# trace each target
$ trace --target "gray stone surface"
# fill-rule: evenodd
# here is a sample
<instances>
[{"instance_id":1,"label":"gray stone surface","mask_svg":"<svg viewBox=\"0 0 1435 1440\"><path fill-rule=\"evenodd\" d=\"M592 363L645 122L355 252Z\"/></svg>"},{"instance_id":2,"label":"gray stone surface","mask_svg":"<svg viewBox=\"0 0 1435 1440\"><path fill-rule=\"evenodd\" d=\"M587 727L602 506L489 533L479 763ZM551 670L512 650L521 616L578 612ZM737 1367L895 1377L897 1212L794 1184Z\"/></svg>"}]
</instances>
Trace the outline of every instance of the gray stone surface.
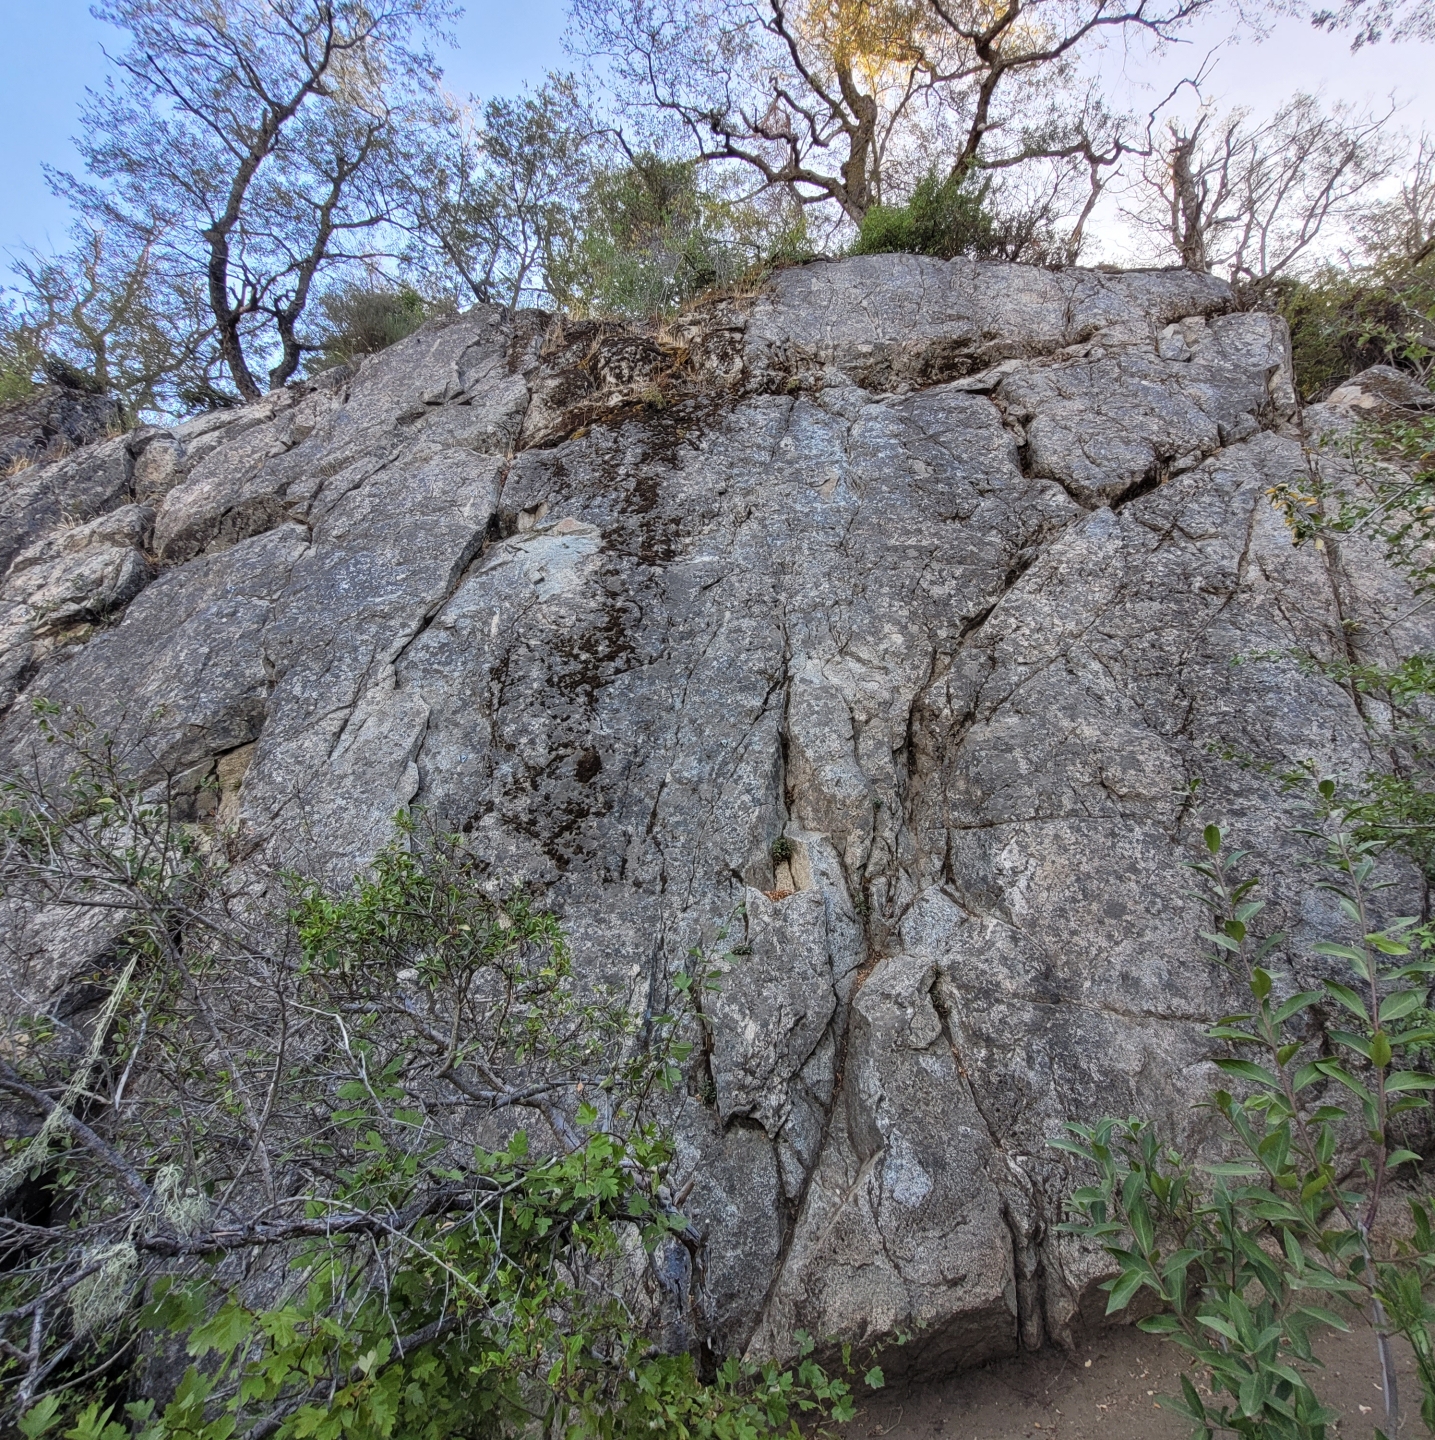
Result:
<instances>
[{"instance_id":1,"label":"gray stone surface","mask_svg":"<svg viewBox=\"0 0 1435 1440\"><path fill-rule=\"evenodd\" d=\"M154 576L154 568L143 550L152 530L154 514L147 506L127 505L75 526L51 531L19 554L11 564L0 589L0 706L9 706L24 679L53 644L67 637L79 642L89 638L89 626L130 601Z\"/></svg>"},{"instance_id":2,"label":"gray stone surface","mask_svg":"<svg viewBox=\"0 0 1435 1440\"><path fill-rule=\"evenodd\" d=\"M0 405L0 472L33 463L57 460L76 447L85 446L121 428L122 410L115 398L60 380L48 380L28 396Z\"/></svg>"},{"instance_id":3,"label":"gray stone surface","mask_svg":"<svg viewBox=\"0 0 1435 1440\"><path fill-rule=\"evenodd\" d=\"M84 447L55 465L32 465L0 479L0 567L7 568L18 553L59 526L87 520L131 501L133 463L127 438L121 437Z\"/></svg>"},{"instance_id":4,"label":"gray stone surface","mask_svg":"<svg viewBox=\"0 0 1435 1440\"><path fill-rule=\"evenodd\" d=\"M1104 274L886 256L784 270L763 291L643 332L482 309L432 325L374 358L245 407L40 467L5 499L12 540L3 654L16 699L0 737L11 760L31 753L30 697L78 705L128 746L136 767L218 777L210 823L241 826L274 858L346 876L381 844L399 807L424 805L467 834L497 880L531 884L564 916L580 966L660 1008L696 944L726 972L707 1009L712 1039L677 1110L676 1175L709 1242L707 1285L687 1332L723 1351L788 1354L796 1329L863 1342L913 1333L895 1364L938 1369L1065 1337L1089 1304L1098 1264L1053 1232L1071 1176L1046 1143L1066 1118L1139 1110L1197 1144L1209 1119L1189 1107L1212 1077L1204 1020L1227 999L1201 955L1181 864L1205 820L1226 822L1261 859L1287 984L1317 973L1306 942L1329 918L1311 907L1276 781L1219 753L1356 775L1373 763L1369 728L1346 690L1297 657L1384 658L1380 646L1429 644L1404 584L1356 546L1294 549L1265 492L1306 465L1281 323L1235 312L1218 281L1179 272Z\"/></svg>"},{"instance_id":5,"label":"gray stone surface","mask_svg":"<svg viewBox=\"0 0 1435 1440\"><path fill-rule=\"evenodd\" d=\"M1435 407L1435 397L1427 386L1420 384L1411 376L1388 365L1374 365L1343 382L1324 402L1334 407L1362 411L1395 409L1400 410L1428 410Z\"/></svg>"}]
</instances>

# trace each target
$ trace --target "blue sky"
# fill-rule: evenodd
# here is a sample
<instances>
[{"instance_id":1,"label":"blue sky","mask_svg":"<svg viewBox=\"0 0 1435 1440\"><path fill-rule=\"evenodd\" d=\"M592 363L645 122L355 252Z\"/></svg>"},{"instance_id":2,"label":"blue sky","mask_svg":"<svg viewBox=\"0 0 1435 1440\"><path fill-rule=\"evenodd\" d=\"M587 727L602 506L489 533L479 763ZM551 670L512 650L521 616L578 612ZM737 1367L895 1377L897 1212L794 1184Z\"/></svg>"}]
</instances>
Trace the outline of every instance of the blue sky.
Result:
<instances>
[{"instance_id":1,"label":"blue sky","mask_svg":"<svg viewBox=\"0 0 1435 1440\"><path fill-rule=\"evenodd\" d=\"M47 192L40 165L76 166L70 138L77 126L77 106L85 87L100 84L106 69L101 43L116 44L116 32L89 16L89 0L0 0L0 255L24 246L63 242L68 219L65 207ZM1346 38L1318 33L1290 18L1275 26L1269 38L1259 43L1249 38L1223 48L1207 94L1214 98L1268 112L1298 88L1322 90L1330 98L1374 104L1392 93L1406 104L1402 122L1412 129L1435 125L1435 45L1374 46L1352 56ZM566 0L470 0L456 30L459 47L444 57L447 85L454 93L487 96L512 92L566 62L561 43ZM1124 62L1116 51L1107 52L1098 67L1111 83L1130 88L1130 100L1141 108L1144 93L1161 93L1223 39L1230 27L1229 11L1212 15L1192 32L1190 46L1176 47L1161 57Z\"/></svg>"},{"instance_id":2,"label":"blue sky","mask_svg":"<svg viewBox=\"0 0 1435 1440\"><path fill-rule=\"evenodd\" d=\"M41 172L42 162L64 168L79 168L70 139L77 127L77 107L85 88L101 84L107 69L101 46L117 49L120 32L91 18L88 0L0 0L0 207L0 252L30 245L44 247L48 239L62 244L69 219L66 207L49 194ZM447 88L460 95L474 93L483 98L515 91L565 63L561 43L565 12L565 0L469 0L455 31L459 48L443 56Z\"/></svg>"}]
</instances>

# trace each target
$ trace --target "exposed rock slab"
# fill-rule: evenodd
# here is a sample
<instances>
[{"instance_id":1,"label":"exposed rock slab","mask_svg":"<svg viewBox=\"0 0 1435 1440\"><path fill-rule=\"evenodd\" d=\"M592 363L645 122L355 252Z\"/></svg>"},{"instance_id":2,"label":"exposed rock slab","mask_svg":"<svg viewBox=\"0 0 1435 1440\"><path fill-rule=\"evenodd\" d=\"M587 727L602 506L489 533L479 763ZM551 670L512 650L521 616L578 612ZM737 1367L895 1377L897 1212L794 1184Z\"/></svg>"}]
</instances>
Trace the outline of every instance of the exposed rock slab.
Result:
<instances>
[{"instance_id":1,"label":"exposed rock slab","mask_svg":"<svg viewBox=\"0 0 1435 1440\"><path fill-rule=\"evenodd\" d=\"M1357 548L1295 550L1265 491L1304 470L1287 343L1279 321L1232 312L1225 286L1184 272L1112 274L873 256L781 272L764 292L654 332L575 327L486 307L426 328L377 357L238 411L127 438L38 471L9 497L12 688L22 688L0 740L12 758L31 748L30 697L77 704L131 747L135 765L219 778L216 823L243 826L275 856L347 875L381 844L399 807L423 804L466 833L499 880L535 885L565 918L580 965L659 1008L695 944L727 971L708 1007L713 1039L677 1112L679 1175L711 1243L707 1287L688 1332L722 1350L786 1354L796 1328L863 1342L913 1332L900 1364L945 1368L1064 1336L1090 1296L1091 1260L1052 1235L1070 1176L1045 1144L1066 1118L1139 1110L1200 1141L1190 1102L1211 1076L1203 1020L1225 1000L1201 955L1181 864L1206 818L1230 824L1260 857L1293 972L1316 973L1286 814L1274 780L1214 758L1220 750L1356 773L1373 764L1370 731L1349 693L1297 656L1383 658L1352 618L1400 623L1408 649L1425 642L1402 582ZM44 615L81 617L90 628L62 649L43 641Z\"/></svg>"}]
</instances>

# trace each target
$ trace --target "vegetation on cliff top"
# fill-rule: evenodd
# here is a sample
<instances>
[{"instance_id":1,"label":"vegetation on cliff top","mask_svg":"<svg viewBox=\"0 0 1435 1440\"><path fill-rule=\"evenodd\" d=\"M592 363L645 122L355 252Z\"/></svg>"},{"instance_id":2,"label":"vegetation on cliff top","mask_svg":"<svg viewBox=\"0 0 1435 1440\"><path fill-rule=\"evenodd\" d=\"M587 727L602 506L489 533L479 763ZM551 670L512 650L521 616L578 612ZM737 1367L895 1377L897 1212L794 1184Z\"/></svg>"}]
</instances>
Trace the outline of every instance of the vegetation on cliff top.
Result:
<instances>
[{"instance_id":1,"label":"vegetation on cliff top","mask_svg":"<svg viewBox=\"0 0 1435 1440\"><path fill-rule=\"evenodd\" d=\"M1386 251L1392 234L1410 267L1427 265L1432 232L1429 143L1411 151L1387 112L1357 112L1298 94L1269 117L1176 103L1207 84L1195 73L1152 110L1136 114L1086 81L1080 60L1105 39L1158 43L1180 35L1211 0L1044 0L996 7L934 0L858 0L573 1L569 41L583 68L522 95L461 104L443 91L432 51L455 11L449 0L193 4L193 0L110 0L96 11L120 32L110 83L82 103L81 173L49 177L76 212L69 247L19 255L0 315L0 398L25 393L51 354L88 373L138 416L162 417L253 397L312 368L367 352L419 316L480 301L647 317L771 265L818 254L891 250L1071 264L1087 250L1098 204L1125 223L1136 263L1183 265L1228 276L1247 304L1279 304L1308 338L1306 370L1314 386L1428 303L1429 280L1390 289ZM1419 7L1391 3L1378 20L1358 6L1314 18L1356 30L1357 40L1419 32ZM1404 167L1403 210L1392 227L1391 186Z\"/></svg>"}]
</instances>

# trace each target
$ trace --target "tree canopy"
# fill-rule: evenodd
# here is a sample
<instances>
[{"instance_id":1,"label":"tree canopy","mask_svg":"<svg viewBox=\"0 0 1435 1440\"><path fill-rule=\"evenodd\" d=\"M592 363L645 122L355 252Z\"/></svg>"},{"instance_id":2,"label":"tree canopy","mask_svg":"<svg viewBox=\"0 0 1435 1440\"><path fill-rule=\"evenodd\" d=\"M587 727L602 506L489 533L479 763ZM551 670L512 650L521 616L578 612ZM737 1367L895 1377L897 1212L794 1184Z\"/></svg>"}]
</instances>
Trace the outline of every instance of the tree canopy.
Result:
<instances>
[{"instance_id":1,"label":"tree canopy","mask_svg":"<svg viewBox=\"0 0 1435 1440\"><path fill-rule=\"evenodd\" d=\"M571 0L569 43L578 67L517 95L462 99L445 91L433 52L458 12L450 0L104 0L94 11L120 34L109 78L80 105L82 171L48 176L78 213L68 247L12 256L13 283L0 304L0 396L23 395L52 357L88 374L138 418L250 400L315 368L348 361L434 313L479 302L642 317L675 309L702 291L796 258L891 249L1070 265L1127 225L1127 259L1218 272L1255 304L1331 265L1381 265L1397 249L1417 268L1430 258L1430 144L1402 136L1395 111L1357 112L1299 93L1269 115L1214 105L1202 70L1144 109L1100 83L1094 57L1109 43L1137 54L1182 38L1212 0ZM1365 45L1425 35L1429 7L1397 0L1355 0L1308 18Z\"/></svg>"}]
</instances>

